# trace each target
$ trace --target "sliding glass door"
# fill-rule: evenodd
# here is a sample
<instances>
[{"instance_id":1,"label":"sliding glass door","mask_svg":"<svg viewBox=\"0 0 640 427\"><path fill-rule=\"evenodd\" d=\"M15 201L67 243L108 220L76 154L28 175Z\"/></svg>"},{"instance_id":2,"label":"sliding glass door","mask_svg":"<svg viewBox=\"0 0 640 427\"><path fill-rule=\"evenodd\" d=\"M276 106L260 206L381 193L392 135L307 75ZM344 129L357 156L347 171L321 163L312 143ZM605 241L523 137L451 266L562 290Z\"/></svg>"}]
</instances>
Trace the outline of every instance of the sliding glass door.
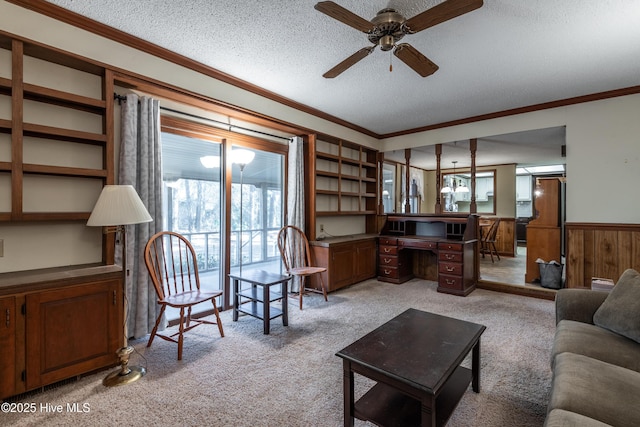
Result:
<instances>
[{"instance_id":1,"label":"sliding glass door","mask_svg":"<svg viewBox=\"0 0 640 427\"><path fill-rule=\"evenodd\" d=\"M187 237L196 251L201 288L222 289L222 263L223 257L221 239L223 202L221 185L222 169L220 164L222 144L219 142L189 137L163 131L162 144L164 195L165 230L175 231ZM170 323L178 319L180 310L168 309L167 318ZM193 309L200 311L209 312L212 308L210 304L200 304Z\"/></svg>"},{"instance_id":2,"label":"sliding glass door","mask_svg":"<svg viewBox=\"0 0 640 427\"><path fill-rule=\"evenodd\" d=\"M231 219L231 266L231 272L236 274L253 270L263 270L273 272L280 272L280 258L277 246L277 234L282 225L283 218L284 172L284 154L251 148L247 150L254 152L254 158L241 169L241 164L232 164ZM246 150L246 148L234 147L233 150ZM233 152L231 156L233 162L234 157Z\"/></svg>"},{"instance_id":3,"label":"sliding glass door","mask_svg":"<svg viewBox=\"0 0 640 427\"><path fill-rule=\"evenodd\" d=\"M219 308L230 307L232 300L227 279L229 273L245 272L257 269L280 273L280 259L277 247L277 234L283 223L284 211L284 168L287 145L234 135L217 129L163 117L162 148L163 165L165 229L183 234L189 239L197 253L198 266L202 288L221 289L225 291L219 302ZM234 162L236 150L245 150L253 153L253 158L241 168L239 164ZM167 312L169 323L174 324L180 314L177 310ZM213 309L209 304L202 304L197 314L206 315ZM224 161L224 153L229 154L229 162ZM234 142L234 138L242 141L241 145Z\"/></svg>"}]
</instances>

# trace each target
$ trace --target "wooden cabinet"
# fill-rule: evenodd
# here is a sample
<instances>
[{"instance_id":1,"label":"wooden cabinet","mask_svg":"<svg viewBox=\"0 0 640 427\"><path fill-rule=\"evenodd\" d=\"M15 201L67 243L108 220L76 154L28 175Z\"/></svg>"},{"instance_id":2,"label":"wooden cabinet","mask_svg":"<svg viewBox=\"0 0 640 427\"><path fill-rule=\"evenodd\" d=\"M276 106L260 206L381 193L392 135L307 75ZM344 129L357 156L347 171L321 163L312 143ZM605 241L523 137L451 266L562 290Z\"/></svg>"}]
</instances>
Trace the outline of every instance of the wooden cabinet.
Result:
<instances>
[{"instance_id":1,"label":"wooden cabinet","mask_svg":"<svg viewBox=\"0 0 640 427\"><path fill-rule=\"evenodd\" d=\"M0 333L0 343L2 347L0 354L0 398L4 398L102 368L117 365L116 351L123 345L123 299L121 270L119 266L79 266L0 274L0 306L2 310L2 329Z\"/></svg>"},{"instance_id":2,"label":"wooden cabinet","mask_svg":"<svg viewBox=\"0 0 640 427\"><path fill-rule=\"evenodd\" d=\"M359 236L339 237L318 241L311 241L310 246L313 264L327 268L326 272L322 273L329 292L334 291L343 287L374 277L376 273L376 235L361 235ZM311 286L320 289L320 284L317 278L311 276Z\"/></svg>"},{"instance_id":3,"label":"wooden cabinet","mask_svg":"<svg viewBox=\"0 0 640 427\"><path fill-rule=\"evenodd\" d=\"M0 386L0 398L10 396L15 391L16 363L16 298L12 296L8 297L0 298L0 350Z\"/></svg>"},{"instance_id":4,"label":"wooden cabinet","mask_svg":"<svg viewBox=\"0 0 640 427\"><path fill-rule=\"evenodd\" d=\"M535 261L539 258L547 262L554 261L561 262L561 220L559 215L560 211L560 181L556 178L537 178L540 189L540 195L535 197L534 204L536 215L535 219L529 222L527 226L527 260L525 278L525 282L533 282L540 278L539 264Z\"/></svg>"},{"instance_id":5,"label":"wooden cabinet","mask_svg":"<svg viewBox=\"0 0 640 427\"><path fill-rule=\"evenodd\" d=\"M0 138L0 152L12 153L11 158L0 158L0 178L4 175L9 178L0 180L0 193L11 194L10 203L0 202L0 221L83 220L88 218L94 202L103 185L113 182L113 137L107 133L108 125L113 119L113 84L107 77L107 71L102 67L74 55L52 50L33 42L0 34L0 48L10 52L12 74L3 76L0 70L0 98L5 96L11 99L10 116L0 114L0 133L10 134L10 138ZM57 199L55 206L41 206L41 194ZM2 144L10 144L10 150L3 149ZM71 197L80 194L87 197Z\"/></svg>"}]
</instances>

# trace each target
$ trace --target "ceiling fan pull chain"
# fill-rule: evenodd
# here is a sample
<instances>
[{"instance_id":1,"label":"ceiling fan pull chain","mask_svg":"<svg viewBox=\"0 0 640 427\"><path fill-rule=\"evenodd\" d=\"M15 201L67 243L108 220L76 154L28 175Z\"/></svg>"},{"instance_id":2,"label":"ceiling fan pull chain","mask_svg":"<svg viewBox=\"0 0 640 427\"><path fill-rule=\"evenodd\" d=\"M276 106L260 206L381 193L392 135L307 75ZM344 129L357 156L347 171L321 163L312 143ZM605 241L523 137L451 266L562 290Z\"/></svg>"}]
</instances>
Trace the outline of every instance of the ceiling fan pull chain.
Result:
<instances>
[{"instance_id":1,"label":"ceiling fan pull chain","mask_svg":"<svg viewBox=\"0 0 640 427\"><path fill-rule=\"evenodd\" d=\"M389 71L391 72L393 71L392 66L392 51L389 51L390 59Z\"/></svg>"}]
</instances>

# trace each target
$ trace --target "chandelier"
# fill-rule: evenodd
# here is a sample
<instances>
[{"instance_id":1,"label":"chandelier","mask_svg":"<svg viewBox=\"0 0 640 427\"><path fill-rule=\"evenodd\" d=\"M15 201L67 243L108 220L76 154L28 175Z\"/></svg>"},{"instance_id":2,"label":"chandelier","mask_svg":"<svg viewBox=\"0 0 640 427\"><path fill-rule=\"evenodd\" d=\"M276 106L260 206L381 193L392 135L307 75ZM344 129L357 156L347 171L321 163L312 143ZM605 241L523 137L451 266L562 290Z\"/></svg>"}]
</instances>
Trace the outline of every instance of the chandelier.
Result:
<instances>
[{"instance_id":1,"label":"chandelier","mask_svg":"<svg viewBox=\"0 0 640 427\"><path fill-rule=\"evenodd\" d=\"M457 182L455 172L457 161L452 161L453 165L453 178L450 178L451 186L446 185L441 189L441 193L445 194L448 193L468 193L469 189L460 179L460 183Z\"/></svg>"}]
</instances>

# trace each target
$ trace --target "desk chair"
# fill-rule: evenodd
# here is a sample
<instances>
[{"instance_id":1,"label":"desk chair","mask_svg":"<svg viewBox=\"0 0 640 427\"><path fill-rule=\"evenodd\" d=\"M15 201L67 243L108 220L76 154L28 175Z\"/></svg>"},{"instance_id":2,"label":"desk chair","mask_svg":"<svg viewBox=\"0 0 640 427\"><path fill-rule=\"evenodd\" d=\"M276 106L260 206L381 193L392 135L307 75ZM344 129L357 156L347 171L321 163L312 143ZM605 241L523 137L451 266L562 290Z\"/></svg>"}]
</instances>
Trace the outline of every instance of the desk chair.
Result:
<instances>
[{"instance_id":1,"label":"desk chair","mask_svg":"<svg viewBox=\"0 0 640 427\"><path fill-rule=\"evenodd\" d=\"M303 295L307 292L314 292L323 294L325 301L328 301L327 294L327 289L321 273L325 272L326 268L312 266L308 241L304 233L300 228L290 225L284 227L279 231L278 236L277 243L286 272L290 275L298 278L299 284L299 289L298 293L300 310L302 310L303 304ZM321 285L321 291L317 289L307 287L307 276L318 275Z\"/></svg>"},{"instance_id":2,"label":"desk chair","mask_svg":"<svg viewBox=\"0 0 640 427\"><path fill-rule=\"evenodd\" d=\"M175 232L163 231L152 236L145 246L144 255L145 263L154 285L158 301L161 308L148 342L147 347L150 347L156 335L161 338L178 344L178 360L182 360L183 334L201 324L217 324L220 336L224 337L223 329L215 299L222 295L222 291L201 291L195 251L190 242L183 236ZM158 328L167 306L180 308L179 331L171 335L164 335L157 333ZM191 319L192 306L210 300L214 308L215 322L202 319ZM185 309L187 309L187 313L185 317ZM177 339L173 338L177 335Z\"/></svg>"},{"instance_id":3,"label":"desk chair","mask_svg":"<svg viewBox=\"0 0 640 427\"><path fill-rule=\"evenodd\" d=\"M486 235L482 237L482 257L484 258L486 252L488 251L491 257L492 263L494 262L493 253L495 253L499 261L500 259L495 243L498 229L499 228L500 218L496 218L493 222Z\"/></svg>"}]
</instances>

